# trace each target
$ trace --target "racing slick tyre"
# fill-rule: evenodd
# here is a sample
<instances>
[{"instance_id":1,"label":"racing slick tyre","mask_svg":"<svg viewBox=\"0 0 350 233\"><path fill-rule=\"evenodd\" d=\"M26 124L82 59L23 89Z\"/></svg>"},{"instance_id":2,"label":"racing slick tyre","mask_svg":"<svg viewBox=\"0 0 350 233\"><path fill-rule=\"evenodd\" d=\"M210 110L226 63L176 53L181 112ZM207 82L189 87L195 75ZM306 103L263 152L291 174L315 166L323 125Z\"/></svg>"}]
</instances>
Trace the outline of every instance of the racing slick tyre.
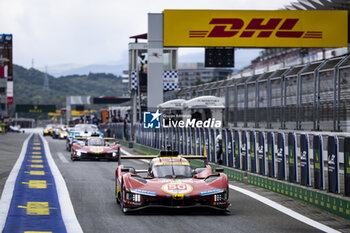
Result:
<instances>
[{"instance_id":1,"label":"racing slick tyre","mask_svg":"<svg viewBox=\"0 0 350 233\"><path fill-rule=\"evenodd\" d=\"M117 176L115 179L115 195L116 203L119 204L120 204L120 198L119 200L120 196L120 193L118 193L117 188L118 190L117 185Z\"/></svg>"},{"instance_id":2,"label":"racing slick tyre","mask_svg":"<svg viewBox=\"0 0 350 233\"><path fill-rule=\"evenodd\" d=\"M119 205L120 203L120 208L124 214L129 214L129 208L126 208L124 205L124 196L123 194L124 190L121 190L120 193L120 201ZM123 185L120 186L123 187Z\"/></svg>"}]
</instances>

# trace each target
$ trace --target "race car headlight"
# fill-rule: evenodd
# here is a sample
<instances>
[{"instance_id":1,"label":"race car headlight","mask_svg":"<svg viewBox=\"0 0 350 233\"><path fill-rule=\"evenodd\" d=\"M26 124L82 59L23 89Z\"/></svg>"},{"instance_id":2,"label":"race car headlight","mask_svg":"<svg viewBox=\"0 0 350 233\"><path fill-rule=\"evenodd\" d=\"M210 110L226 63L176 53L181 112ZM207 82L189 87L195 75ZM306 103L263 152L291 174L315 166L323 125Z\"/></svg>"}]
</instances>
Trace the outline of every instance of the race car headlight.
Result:
<instances>
[{"instance_id":1,"label":"race car headlight","mask_svg":"<svg viewBox=\"0 0 350 233\"><path fill-rule=\"evenodd\" d=\"M116 157L117 155L117 151L110 151L107 153L111 153L113 157Z\"/></svg>"},{"instance_id":2,"label":"race car headlight","mask_svg":"<svg viewBox=\"0 0 350 233\"><path fill-rule=\"evenodd\" d=\"M129 201L136 202L140 202L141 200L141 195L136 193L128 192L126 192L125 195L125 199Z\"/></svg>"},{"instance_id":3,"label":"race car headlight","mask_svg":"<svg viewBox=\"0 0 350 233\"><path fill-rule=\"evenodd\" d=\"M75 154L78 156L81 156L83 154L81 153L86 153L86 151L81 150L77 150L76 152L75 150Z\"/></svg>"},{"instance_id":4,"label":"race car headlight","mask_svg":"<svg viewBox=\"0 0 350 233\"><path fill-rule=\"evenodd\" d=\"M217 194L214 195L214 200L215 202L226 201L228 197L227 192L226 190L225 192L224 192Z\"/></svg>"}]
</instances>

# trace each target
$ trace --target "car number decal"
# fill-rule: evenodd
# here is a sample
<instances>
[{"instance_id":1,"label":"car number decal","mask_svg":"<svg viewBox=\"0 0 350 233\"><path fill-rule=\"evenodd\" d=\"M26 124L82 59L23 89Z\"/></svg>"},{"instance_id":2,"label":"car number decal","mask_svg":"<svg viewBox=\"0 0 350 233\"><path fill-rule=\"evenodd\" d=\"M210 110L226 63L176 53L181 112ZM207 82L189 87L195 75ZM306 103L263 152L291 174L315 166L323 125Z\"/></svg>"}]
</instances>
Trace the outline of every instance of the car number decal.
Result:
<instances>
[{"instance_id":1,"label":"car number decal","mask_svg":"<svg viewBox=\"0 0 350 233\"><path fill-rule=\"evenodd\" d=\"M191 192L192 192L193 188L191 185L183 183L167 183L162 186L162 190L167 193L169 194L173 194L177 195L182 194L187 194Z\"/></svg>"}]
</instances>

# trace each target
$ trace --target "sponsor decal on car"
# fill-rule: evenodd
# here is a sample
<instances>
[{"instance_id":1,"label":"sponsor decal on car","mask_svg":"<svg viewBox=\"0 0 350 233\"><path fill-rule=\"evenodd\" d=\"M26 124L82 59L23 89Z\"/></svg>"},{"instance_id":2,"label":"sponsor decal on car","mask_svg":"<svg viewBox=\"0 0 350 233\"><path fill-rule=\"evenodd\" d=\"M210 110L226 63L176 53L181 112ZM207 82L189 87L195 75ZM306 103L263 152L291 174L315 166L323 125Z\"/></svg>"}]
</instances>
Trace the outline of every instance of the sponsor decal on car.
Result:
<instances>
[{"instance_id":1,"label":"sponsor decal on car","mask_svg":"<svg viewBox=\"0 0 350 233\"><path fill-rule=\"evenodd\" d=\"M191 165L187 162L157 162L153 165L158 166L168 166L172 165L174 166L178 165L176 166L182 166Z\"/></svg>"},{"instance_id":2,"label":"sponsor decal on car","mask_svg":"<svg viewBox=\"0 0 350 233\"><path fill-rule=\"evenodd\" d=\"M203 191L198 194L201 196L210 195L222 192L224 190L221 188L217 189L210 190L204 191Z\"/></svg>"},{"instance_id":3,"label":"sponsor decal on car","mask_svg":"<svg viewBox=\"0 0 350 233\"><path fill-rule=\"evenodd\" d=\"M176 195L182 195L187 194L193 191L193 187L191 185L184 183L177 183L171 182L173 183L168 183L163 185L161 188L163 191L169 194Z\"/></svg>"},{"instance_id":4,"label":"sponsor decal on car","mask_svg":"<svg viewBox=\"0 0 350 233\"><path fill-rule=\"evenodd\" d=\"M101 153L103 150L103 148L97 147L92 147L90 150L95 153Z\"/></svg>"},{"instance_id":5,"label":"sponsor decal on car","mask_svg":"<svg viewBox=\"0 0 350 233\"><path fill-rule=\"evenodd\" d=\"M156 192L149 191L145 190L143 190L132 188L132 190L133 192L145 195L152 196L157 196Z\"/></svg>"}]
</instances>

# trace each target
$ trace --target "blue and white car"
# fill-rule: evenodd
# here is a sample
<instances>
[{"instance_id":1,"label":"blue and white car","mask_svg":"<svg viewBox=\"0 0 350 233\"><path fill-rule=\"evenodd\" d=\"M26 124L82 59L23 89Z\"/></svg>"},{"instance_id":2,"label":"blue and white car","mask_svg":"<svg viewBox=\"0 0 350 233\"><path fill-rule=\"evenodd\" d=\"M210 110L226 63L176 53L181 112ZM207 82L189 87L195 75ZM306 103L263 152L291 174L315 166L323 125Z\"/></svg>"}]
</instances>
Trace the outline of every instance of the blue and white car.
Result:
<instances>
[{"instance_id":1,"label":"blue and white car","mask_svg":"<svg viewBox=\"0 0 350 233\"><path fill-rule=\"evenodd\" d=\"M73 142L76 137L82 137L84 138L94 136L104 137L104 135L99 129L96 125L92 124L78 124L70 131L69 131L66 142L66 147L67 151L71 151L71 147Z\"/></svg>"}]
</instances>

